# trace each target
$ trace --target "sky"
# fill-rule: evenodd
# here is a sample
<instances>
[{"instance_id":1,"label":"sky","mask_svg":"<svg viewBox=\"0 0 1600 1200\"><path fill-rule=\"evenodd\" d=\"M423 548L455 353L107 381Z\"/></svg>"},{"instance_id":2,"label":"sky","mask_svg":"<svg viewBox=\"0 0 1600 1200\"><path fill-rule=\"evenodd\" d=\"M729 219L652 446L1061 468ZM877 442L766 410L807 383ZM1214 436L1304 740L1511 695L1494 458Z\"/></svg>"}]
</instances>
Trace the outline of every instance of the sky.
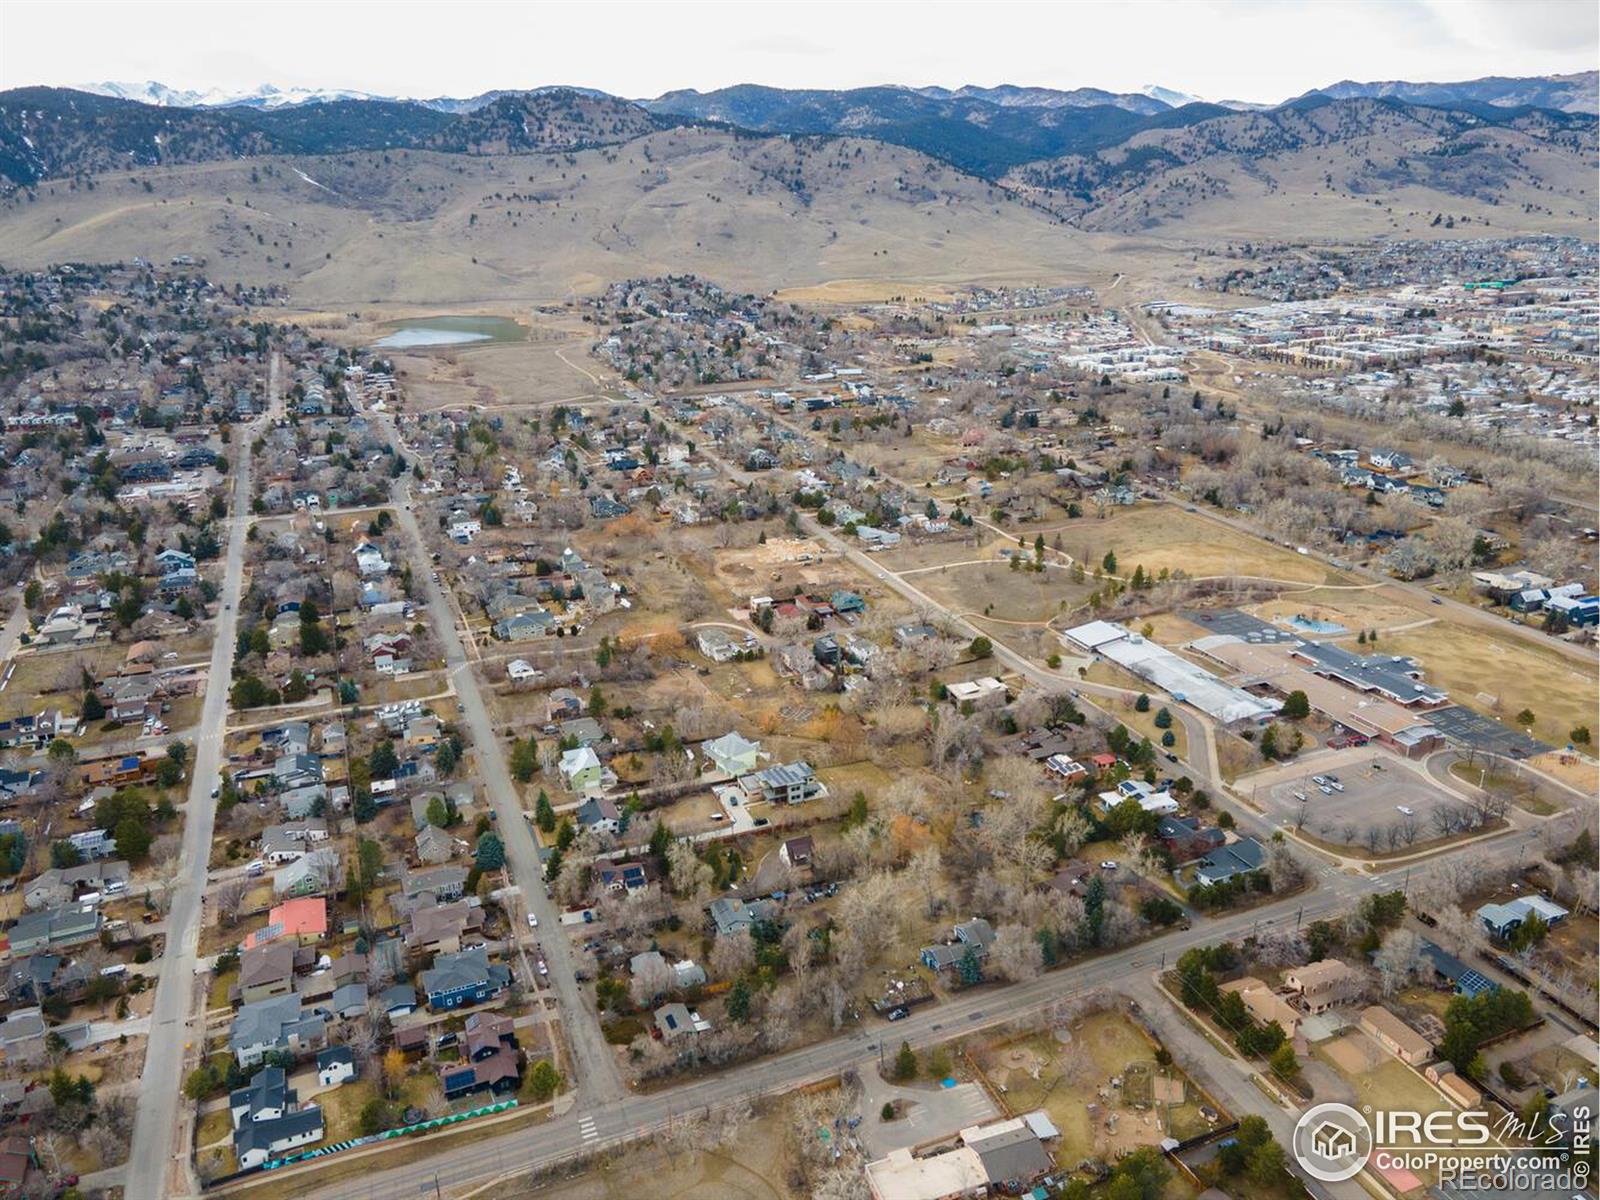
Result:
<instances>
[{"instance_id":1,"label":"sky","mask_svg":"<svg viewBox=\"0 0 1600 1200\"><path fill-rule=\"evenodd\" d=\"M5 0L0 5L0 87L151 79L177 88L334 87L405 97L470 96L488 90L566 83L641 99L679 88L708 90L744 81L786 87L844 88L877 84L1087 86L1127 92L1155 83L1206 99L1274 103L1342 79L1451 81L1489 75L1552 74L1594 69L1600 57L1600 6L1592 0L1085 0L1027 3L1014 0L934 0L917 3L816 0L494 3L483 0L190 0Z\"/></svg>"}]
</instances>

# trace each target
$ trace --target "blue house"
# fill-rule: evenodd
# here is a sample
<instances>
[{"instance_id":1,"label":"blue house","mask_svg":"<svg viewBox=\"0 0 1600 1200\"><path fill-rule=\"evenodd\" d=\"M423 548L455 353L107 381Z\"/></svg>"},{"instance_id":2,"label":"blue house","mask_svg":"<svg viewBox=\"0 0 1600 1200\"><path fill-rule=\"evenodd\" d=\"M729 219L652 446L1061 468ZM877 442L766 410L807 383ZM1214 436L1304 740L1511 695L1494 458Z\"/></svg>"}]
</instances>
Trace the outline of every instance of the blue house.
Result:
<instances>
[{"instance_id":1,"label":"blue house","mask_svg":"<svg viewBox=\"0 0 1600 1200\"><path fill-rule=\"evenodd\" d=\"M830 600L831 606L839 614L864 612L866 606L864 599L853 591L841 590L833 593Z\"/></svg>"},{"instance_id":2,"label":"blue house","mask_svg":"<svg viewBox=\"0 0 1600 1200\"><path fill-rule=\"evenodd\" d=\"M430 1011L445 1011L486 1002L496 996L510 984L511 972L507 967L489 963L487 949L475 949L453 954L441 954L436 957L433 967L418 974L418 981Z\"/></svg>"},{"instance_id":3,"label":"blue house","mask_svg":"<svg viewBox=\"0 0 1600 1200\"><path fill-rule=\"evenodd\" d=\"M1506 903L1487 903L1477 909L1476 914L1485 929L1494 939L1505 941L1526 921L1535 916L1551 927L1564 920L1569 914L1568 910L1541 896L1516 897Z\"/></svg>"}]
</instances>

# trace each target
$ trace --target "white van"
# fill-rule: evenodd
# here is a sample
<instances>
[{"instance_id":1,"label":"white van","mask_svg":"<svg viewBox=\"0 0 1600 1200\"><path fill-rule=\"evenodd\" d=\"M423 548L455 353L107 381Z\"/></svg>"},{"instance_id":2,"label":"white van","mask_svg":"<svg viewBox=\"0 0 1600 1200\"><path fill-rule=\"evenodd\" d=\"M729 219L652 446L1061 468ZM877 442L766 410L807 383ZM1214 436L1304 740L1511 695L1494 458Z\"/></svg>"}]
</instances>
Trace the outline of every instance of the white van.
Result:
<instances>
[{"instance_id":1,"label":"white van","mask_svg":"<svg viewBox=\"0 0 1600 1200\"><path fill-rule=\"evenodd\" d=\"M127 882L123 880L110 880L105 883L103 890L106 895L116 895L127 891Z\"/></svg>"}]
</instances>

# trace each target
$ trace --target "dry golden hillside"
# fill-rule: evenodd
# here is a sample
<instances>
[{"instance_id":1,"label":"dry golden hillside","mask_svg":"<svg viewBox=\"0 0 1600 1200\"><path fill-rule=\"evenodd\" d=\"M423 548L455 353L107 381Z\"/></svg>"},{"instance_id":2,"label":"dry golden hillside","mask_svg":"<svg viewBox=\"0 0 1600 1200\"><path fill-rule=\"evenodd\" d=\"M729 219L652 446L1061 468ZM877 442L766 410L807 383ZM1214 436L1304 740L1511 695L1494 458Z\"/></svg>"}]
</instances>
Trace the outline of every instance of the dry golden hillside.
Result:
<instances>
[{"instance_id":1,"label":"dry golden hillside","mask_svg":"<svg viewBox=\"0 0 1600 1200\"><path fill-rule=\"evenodd\" d=\"M14 195L0 210L0 262L19 267L55 262L204 257L213 279L285 283L300 303L459 302L506 296L562 297L626 276L691 270L734 286L764 289L845 278L966 279L1059 279L1081 269L1084 239L1062 222L1001 189L913 151L869 140L753 138L703 128L662 131L619 147L565 154L470 157L408 151L193 165L95 177L93 188L62 181L40 184L36 200Z\"/></svg>"}]
</instances>

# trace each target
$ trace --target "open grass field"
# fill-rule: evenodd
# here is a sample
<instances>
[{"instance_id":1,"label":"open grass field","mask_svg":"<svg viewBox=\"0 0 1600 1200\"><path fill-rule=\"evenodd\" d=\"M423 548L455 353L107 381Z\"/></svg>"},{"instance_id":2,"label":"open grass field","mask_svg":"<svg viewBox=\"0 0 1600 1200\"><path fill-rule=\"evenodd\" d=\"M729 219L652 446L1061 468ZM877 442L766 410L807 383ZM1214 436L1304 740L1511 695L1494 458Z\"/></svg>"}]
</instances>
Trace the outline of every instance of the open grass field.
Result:
<instances>
[{"instance_id":1,"label":"open grass field","mask_svg":"<svg viewBox=\"0 0 1600 1200\"><path fill-rule=\"evenodd\" d=\"M1553 745L1565 745L1569 731L1578 724L1592 725L1600 700L1600 677L1558 653L1518 639L1498 637L1489 632L1476 630L1469 636L1443 622L1384 637L1379 644L1385 652L1414 656L1421 661L1428 681L1449 690L1453 702L1508 721L1526 708L1536 715L1530 734Z\"/></svg>"},{"instance_id":2,"label":"open grass field","mask_svg":"<svg viewBox=\"0 0 1600 1200\"><path fill-rule=\"evenodd\" d=\"M613 376L587 352L587 342L550 326L535 326L535 336L524 342L497 342L396 354L392 360L406 385L406 409L423 411L472 405L509 419L520 410L564 402L580 404L597 401Z\"/></svg>"},{"instance_id":3,"label":"open grass field","mask_svg":"<svg viewBox=\"0 0 1600 1200\"><path fill-rule=\"evenodd\" d=\"M1175 505L1143 504L1109 511L1103 520L1092 515L1062 525L1058 531L1062 548L1076 559L1092 566L1100 563L1108 551L1115 552L1119 575L1128 576L1141 564L1147 573L1179 569L1194 577L1247 575L1296 583L1319 584L1329 582L1327 568L1320 563L1186 511ZM1056 532L1046 533L1046 542L1053 544Z\"/></svg>"},{"instance_id":4,"label":"open grass field","mask_svg":"<svg viewBox=\"0 0 1600 1200\"><path fill-rule=\"evenodd\" d=\"M75 712L82 692L83 671L87 670L97 679L116 673L124 661L127 647L101 643L82 649L34 649L16 656L11 678L0 698L0 706L8 708L19 706L25 708L34 702L35 697L50 696L71 697L70 709Z\"/></svg>"}]
</instances>

